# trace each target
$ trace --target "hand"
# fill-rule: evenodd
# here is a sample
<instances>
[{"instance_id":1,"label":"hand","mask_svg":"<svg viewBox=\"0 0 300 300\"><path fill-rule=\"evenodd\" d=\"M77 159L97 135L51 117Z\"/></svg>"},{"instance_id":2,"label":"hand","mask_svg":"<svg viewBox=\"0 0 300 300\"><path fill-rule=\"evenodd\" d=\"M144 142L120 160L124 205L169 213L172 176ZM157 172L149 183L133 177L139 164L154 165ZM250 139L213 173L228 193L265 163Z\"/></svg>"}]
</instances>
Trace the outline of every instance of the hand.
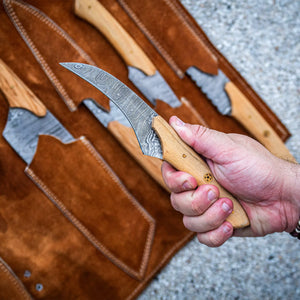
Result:
<instances>
[{"instance_id":1,"label":"hand","mask_svg":"<svg viewBox=\"0 0 300 300\"><path fill-rule=\"evenodd\" d=\"M183 222L186 228L197 233L198 240L202 243L214 247L221 245L232 236L263 236L270 233L286 231L290 232L295 228L300 216L300 190L299 186L300 172L299 165L277 158L256 141L244 135L232 134L226 134L209 129L202 126L186 124L176 117L170 118L170 124L184 141L205 158L211 170L217 181L237 198L245 210L250 220L250 227L234 231L232 226L226 219L232 211L232 201L226 198L218 199L219 191L215 186L207 185L197 186L196 180L189 174L176 170L169 164L164 162L162 168L163 177L167 186L172 192L170 196L172 207L183 214Z\"/></svg>"}]
</instances>

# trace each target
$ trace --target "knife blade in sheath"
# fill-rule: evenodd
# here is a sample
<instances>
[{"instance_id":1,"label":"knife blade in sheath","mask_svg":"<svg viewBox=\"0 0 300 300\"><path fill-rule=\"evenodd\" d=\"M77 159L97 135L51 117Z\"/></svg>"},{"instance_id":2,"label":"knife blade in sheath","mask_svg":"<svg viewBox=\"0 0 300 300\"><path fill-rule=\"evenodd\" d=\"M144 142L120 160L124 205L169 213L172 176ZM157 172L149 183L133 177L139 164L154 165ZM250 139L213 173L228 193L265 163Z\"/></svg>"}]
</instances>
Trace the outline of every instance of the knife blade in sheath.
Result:
<instances>
[{"instance_id":1,"label":"knife blade in sheath","mask_svg":"<svg viewBox=\"0 0 300 300\"><path fill-rule=\"evenodd\" d=\"M295 162L296 161L276 132L263 117L254 106L237 87L234 83L230 82L227 76L220 70L218 70L218 75L212 75L201 71L193 66L188 68L186 72L196 84L207 96L216 107L221 114L225 115L229 115L233 117L238 121L260 142L271 152L279 157Z\"/></svg>"},{"instance_id":2,"label":"knife blade in sheath","mask_svg":"<svg viewBox=\"0 0 300 300\"><path fill-rule=\"evenodd\" d=\"M46 108L40 101L6 64L0 59L0 88L7 100L10 106L6 125L2 134L5 139L24 161L29 165L34 157L38 143L39 135L44 134L53 136L59 139L64 143L68 143L75 140L73 137L64 127Z\"/></svg>"},{"instance_id":3,"label":"knife blade in sheath","mask_svg":"<svg viewBox=\"0 0 300 300\"><path fill-rule=\"evenodd\" d=\"M170 192L167 186L166 186L162 177L161 170L162 160L149 156L144 156L140 148L134 132L128 120L112 101L110 101L110 111L108 112L103 109L92 99L86 99L82 101L84 104L91 112L102 125L106 127L109 131L119 142L132 156L149 174L158 183L167 191Z\"/></svg>"},{"instance_id":4,"label":"knife blade in sheath","mask_svg":"<svg viewBox=\"0 0 300 300\"><path fill-rule=\"evenodd\" d=\"M184 171L194 176L199 185L208 183L216 185L220 191L220 197L229 197L233 202L234 207L233 212L227 219L235 228L241 228L249 225L249 221L245 212L237 200L216 181L206 163L200 158L198 154L182 141L176 133L166 121L161 117L130 89L120 81L108 73L96 67L79 63L62 63L60 64L94 86L109 98L122 112L126 117L134 130L143 154L166 160L177 169Z\"/></svg>"},{"instance_id":5,"label":"knife blade in sheath","mask_svg":"<svg viewBox=\"0 0 300 300\"><path fill-rule=\"evenodd\" d=\"M96 0L75 0L75 14L95 26L110 42L112 44L128 66L128 77L134 84L153 105L155 105L155 100L158 99L167 103L172 107L178 107L182 104L173 91L142 49L111 14Z\"/></svg>"}]
</instances>

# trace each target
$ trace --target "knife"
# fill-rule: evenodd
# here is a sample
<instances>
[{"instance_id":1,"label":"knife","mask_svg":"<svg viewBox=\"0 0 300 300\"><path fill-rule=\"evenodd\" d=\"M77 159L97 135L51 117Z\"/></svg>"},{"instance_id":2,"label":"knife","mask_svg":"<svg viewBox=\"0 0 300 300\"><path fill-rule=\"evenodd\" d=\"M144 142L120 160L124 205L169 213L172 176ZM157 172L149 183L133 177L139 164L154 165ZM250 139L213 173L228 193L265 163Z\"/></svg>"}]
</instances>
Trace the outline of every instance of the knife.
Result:
<instances>
[{"instance_id":1,"label":"knife","mask_svg":"<svg viewBox=\"0 0 300 300\"><path fill-rule=\"evenodd\" d=\"M193 66L187 69L186 72L196 84L207 96L217 108L220 113L224 115L229 115L233 117L238 121L260 142L271 152L279 157L295 162L296 161L276 132L263 117L250 101L245 96L234 83L230 81L226 75L220 70L218 70L218 75L212 75L201 71Z\"/></svg>"},{"instance_id":2,"label":"knife","mask_svg":"<svg viewBox=\"0 0 300 300\"><path fill-rule=\"evenodd\" d=\"M128 66L128 77L133 83L151 103L155 106L155 100L159 99L166 102L172 107L178 107L182 104L170 87L154 65L142 49L111 14L96 0L75 0L74 10L76 15L87 21L96 27L110 42L115 48Z\"/></svg>"},{"instance_id":3,"label":"knife","mask_svg":"<svg viewBox=\"0 0 300 300\"><path fill-rule=\"evenodd\" d=\"M134 132L130 124L127 119L124 115L114 103L110 100L110 111L108 112L103 109L92 99L87 99L83 100L84 104L91 112L102 125L107 128L110 132L119 142L149 174L158 183L167 191L170 192L167 186L166 186L162 177L161 170L162 161L156 158L148 156L144 156L140 148Z\"/></svg>"},{"instance_id":4,"label":"knife","mask_svg":"<svg viewBox=\"0 0 300 300\"><path fill-rule=\"evenodd\" d=\"M9 109L7 122L4 130L2 134L5 139L23 160L29 165L34 157L38 143L39 135L43 134L47 135L51 135L59 139L64 143L68 143L75 140L73 137L64 127L46 108L40 101L6 64L0 59L0 88L8 101Z\"/></svg>"},{"instance_id":5,"label":"knife","mask_svg":"<svg viewBox=\"0 0 300 300\"><path fill-rule=\"evenodd\" d=\"M172 164L175 168L189 173L194 176L199 185L208 183L216 185L220 191L220 197L229 197L233 202L234 208L232 213L227 220L236 228L245 227L249 225L249 221L245 212L237 200L222 187L216 181L207 165L192 148L185 144L167 122L161 117L140 98L124 84L108 73L94 66L78 63L61 63L62 66L71 71L91 84L98 89L104 94L119 108L129 121L135 133L142 151L146 155L162 159Z\"/></svg>"}]
</instances>

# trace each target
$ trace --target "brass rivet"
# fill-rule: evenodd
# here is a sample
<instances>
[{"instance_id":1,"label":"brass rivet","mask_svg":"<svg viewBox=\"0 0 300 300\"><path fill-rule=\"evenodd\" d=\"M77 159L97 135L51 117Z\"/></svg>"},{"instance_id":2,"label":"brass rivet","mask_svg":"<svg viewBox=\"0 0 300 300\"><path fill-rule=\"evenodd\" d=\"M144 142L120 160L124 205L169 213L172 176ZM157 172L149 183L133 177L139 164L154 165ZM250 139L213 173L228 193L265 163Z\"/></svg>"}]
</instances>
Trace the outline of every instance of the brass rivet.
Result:
<instances>
[{"instance_id":1,"label":"brass rivet","mask_svg":"<svg viewBox=\"0 0 300 300\"><path fill-rule=\"evenodd\" d=\"M185 158L188 156L185 154L183 154L182 157Z\"/></svg>"},{"instance_id":2,"label":"brass rivet","mask_svg":"<svg viewBox=\"0 0 300 300\"><path fill-rule=\"evenodd\" d=\"M264 137L268 137L270 135L270 131L269 130L265 130L263 133Z\"/></svg>"},{"instance_id":3,"label":"brass rivet","mask_svg":"<svg viewBox=\"0 0 300 300\"><path fill-rule=\"evenodd\" d=\"M211 173L206 173L203 177L205 182L209 183L210 182L213 180L213 177Z\"/></svg>"}]
</instances>

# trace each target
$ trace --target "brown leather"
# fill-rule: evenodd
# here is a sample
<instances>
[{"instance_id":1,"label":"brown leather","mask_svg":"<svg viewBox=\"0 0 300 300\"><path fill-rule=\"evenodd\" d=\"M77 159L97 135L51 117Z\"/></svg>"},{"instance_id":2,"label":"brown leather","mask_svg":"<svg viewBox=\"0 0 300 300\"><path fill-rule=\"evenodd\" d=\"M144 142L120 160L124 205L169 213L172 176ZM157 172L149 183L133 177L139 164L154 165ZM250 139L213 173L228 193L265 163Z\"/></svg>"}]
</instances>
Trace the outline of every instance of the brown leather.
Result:
<instances>
[{"instance_id":1,"label":"brown leather","mask_svg":"<svg viewBox=\"0 0 300 300\"><path fill-rule=\"evenodd\" d=\"M168 195L132 158L80 102L87 97L92 97L108 109L108 101L103 95L56 64L62 60L89 61L70 44L66 40L33 14L12 2L20 20L38 49L46 49L42 56L47 59L47 63L74 104L67 106L65 96L58 93L33 55L18 33L2 7L0 11L1 24L0 31L0 57L19 76L78 141L69 145L63 145L53 138L45 136L41 137L37 154L27 173L32 176L32 181L24 172L26 165L1 136L0 143L0 254L33 297L39 299L128 299L136 297L156 274L169 260L193 235L183 227L181 216L171 208ZM158 100L156 110L166 118L176 113L186 121L207 123L211 127L227 132L248 133L230 117L222 117L187 77L180 79L119 4L113 0L101 1L139 43L180 98L186 97L204 120L198 122L199 118L184 107L173 109ZM39 9L56 22L84 51L95 64L116 76L134 90L141 95L128 79L127 67L112 47L98 31L84 21L74 16L72 1L49 1L29 0L29 4ZM216 52L212 52L218 59L220 68L233 80L245 82ZM8 107L5 98L0 94L0 132L5 126ZM113 171L108 173L87 147L87 139ZM287 131L270 110L266 109L265 114L271 117L274 127L281 130L281 138L288 137ZM172 34L183 29L182 23L176 26L174 14L163 4L161 13L172 16ZM112 252L124 265L120 265L116 260L97 248L96 240ZM178 55L181 46L188 57L191 48L182 40L176 47ZM242 91L252 95L253 91L247 85L239 84ZM150 247L149 259L143 259L146 244ZM155 222L155 230L152 243L144 239L151 239L151 232ZM104 216L115 220L111 223L102 221ZM162 0L152 0L153 5L159 5ZM30 271L31 277L23 277L26 270ZM185 34L179 36L184 40L189 33L184 29ZM37 291L37 284L42 284L43 289ZM136 272L128 272L124 264ZM68 210L63 214L61 210L63 206ZM59 199L60 206L56 204L55 199ZM74 224L75 219L83 225ZM189 43L195 43L188 36ZM115 214L111 213L113 205L115 210ZM144 260L144 268L139 268ZM183 67L189 63L181 62ZM153 20L160 19L153 15ZM258 102L263 102L255 95ZM214 69L213 65L206 68ZM214 64L214 59L209 61Z\"/></svg>"},{"instance_id":2,"label":"brown leather","mask_svg":"<svg viewBox=\"0 0 300 300\"><path fill-rule=\"evenodd\" d=\"M32 298L28 292L25 288L21 281L3 259L0 256L0 299L22 300L31 300ZM0 221L1 223L1 218Z\"/></svg>"}]
</instances>

